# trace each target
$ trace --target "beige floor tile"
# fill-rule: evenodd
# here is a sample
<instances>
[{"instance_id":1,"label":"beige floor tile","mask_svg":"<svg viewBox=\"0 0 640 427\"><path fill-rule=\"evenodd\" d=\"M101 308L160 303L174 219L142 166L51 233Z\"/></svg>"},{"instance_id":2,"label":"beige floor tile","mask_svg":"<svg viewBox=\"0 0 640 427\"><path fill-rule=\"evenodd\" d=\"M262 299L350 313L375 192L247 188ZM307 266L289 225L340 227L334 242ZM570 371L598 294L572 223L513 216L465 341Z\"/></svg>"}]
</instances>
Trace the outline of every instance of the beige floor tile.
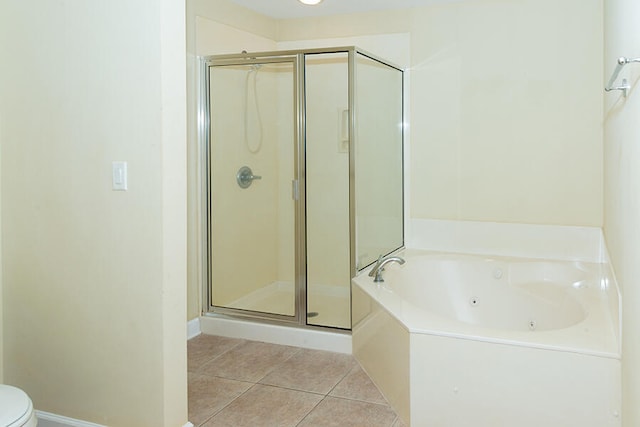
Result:
<instances>
[{"instance_id":1,"label":"beige floor tile","mask_svg":"<svg viewBox=\"0 0 640 427\"><path fill-rule=\"evenodd\" d=\"M240 427L245 426L259 427L309 426L405 427L352 356L336 353L304 349L222 337L203 335L188 341L189 361L189 419L194 425L203 427L226 426Z\"/></svg>"},{"instance_id":2,"label":"beige floor tile","mask_svg":"<svg viewBox=\"0 0 640 427\"><path fill-rule=\"evenodd\" d=\"M378 389L368 376L362 369L360 365L356 365L342 381L331 391L330 395L334 397L346 398L387 405L387 402Z\"/></svg>"},{"instance_id":3,"label":"beige floor tile","mask_svg":"<svg viewBox=\"0 0 640 427\"><path fill-rule=\"evenodd\" d=\"M230 404L204 424L202 427L294 427L319 403L323 396L315 394L256 384L253 388Z\"/></svg>"},{"instance_id":4,"label":"beige floor tile","mask_svg":"<svg viewBox=\"0 0 640 427\"><path fill-rule=\"evenodd\" d=\"M196 426L200 425L214 414L224 407L250 388L253 384L221 378L189 373L188 378L188 404L189 420Z\"/></svg>"},{"instance_id":5,"label":"beige floor tile","mask_svg":"<svg viewBox=\"0 0 640 427\"><path fill-rule=\"evenodd\" d=\"M356 363L353 357L345 354L314 350L302 349L260 381L260 383L316 393L327 394L351 369Z\"/></svg>"},{"instance_id":6,"label":"beige floor tile","mask_svg":"<svg viewBox=\"0 0 640 427\"><path fill-rule=\"evenodd\" d=\"M390 427L396 418L396 414L388 406L352 400L327 397L298 425L301 427L305 426L314 427Z\"/></svg>"},{"instance_id":7,"label":"beige floor tile","mask_svg":"<svg viewBox=\"0 0 640 427\"><path fill-rule=\"evenodd\" d=\"M236 346L245 342L245 340L202 334L187 341L188 357L188 372L196 372L201 366Z\"/></svg>"},{"instance_id":8,"label":"beige floor tile","mask_svg":"<svg viewBox=\"0 0 640 427\"><path fill-rule=\"evenodd\" d=\"M293 355L300 351L298 348L259 342L247 341L235 347L201 367L198 372L203 374L222 377L242 381L257 382Z\"/></svg>"}]
</instances>

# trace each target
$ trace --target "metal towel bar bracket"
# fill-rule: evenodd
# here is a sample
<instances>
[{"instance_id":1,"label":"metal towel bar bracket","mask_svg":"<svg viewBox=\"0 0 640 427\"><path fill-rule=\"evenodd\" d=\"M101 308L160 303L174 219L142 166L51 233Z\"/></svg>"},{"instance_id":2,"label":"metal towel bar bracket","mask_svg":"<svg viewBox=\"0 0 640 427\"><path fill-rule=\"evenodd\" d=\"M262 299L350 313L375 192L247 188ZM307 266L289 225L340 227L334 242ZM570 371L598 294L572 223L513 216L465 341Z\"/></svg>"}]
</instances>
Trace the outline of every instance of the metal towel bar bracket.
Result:
<instances>
[{"instance_id":1,"label":"metal towel bar bracket","mask_svg":"<svg viewBox=\"0 0 640 427\"><path fill-rule=\"evenodd\" d=\"M633 62L640 62L640 58L631 58L622 57L618 58L616 67L606 87L605 86L605 91L610 92L608 91L618 90L623 91L623 96L626 97L630 88L630 86L627 79L623 79L621 86L613 86L614 83L623 67L627 64Z\"/></svg>"}]
</instances>

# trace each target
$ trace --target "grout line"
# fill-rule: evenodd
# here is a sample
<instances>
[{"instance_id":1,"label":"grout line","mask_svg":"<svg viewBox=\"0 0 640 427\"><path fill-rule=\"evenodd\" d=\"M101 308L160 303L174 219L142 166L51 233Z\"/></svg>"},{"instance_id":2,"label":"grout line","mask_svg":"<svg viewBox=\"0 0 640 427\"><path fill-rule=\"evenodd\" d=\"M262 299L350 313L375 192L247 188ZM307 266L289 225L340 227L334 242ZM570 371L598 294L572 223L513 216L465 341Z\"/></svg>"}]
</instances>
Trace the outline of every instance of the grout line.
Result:
<instances>
[{"instance_id":1,"label":"grout line","mask_svg":"<svg viewBox=\"0 0 640 427\"><path fill-rule=\"evenodd\" d=\"M240 338L240 341L234 345L223 352L207 360L199 365L194 372L195 373L200 373L200 371L202 371L205 366L211 363L222 356L226 354L237 347L248 341ZM199 337L204 336L201 334L196 337L191 339L196 339Z\"/></svg>"},{"instance_id":2,"label":"grout line","mask_svg":"<svg viewBox=\"0 0 640 427\"><path fill-rule=\"evenodd\" d=\"M305 415L296 425L296 427L301 425L304 421L327 397L326 395Z\"/></svg>"},{"instance_id":3,"label":"grout line","mask_svg":"<svg viewBox=\"0 0 640 427\"><path fill-rule=\"evenodd\" d=\"M342 396L330 395L340 383L345 380L347 376L358 369L362 370L362 369L356 359L355 365L343 376L341 380L337 382L334 386L327 394L328 398L329 397L340 399L365 403L373 404L381 406L385 406L391 409L395 414L395 410L390 404L384 395L382 394L377 386L371 379L367 373L363 371L365 375L369 378L374 387L378 390L384 401L384 403L375 402L367 400L361 399ZM396 417L398 416L396 412Z\"/></svg>"},{"instance_id":4,"label":"grout line","mask_svg":"<svg viewBox=\"0 0 640 427\"><path fill-rule=\"evenodd\" d=\"M286 390L303 393L316 395L325 397L329 395L322 392L316 392L307 390L303 390L290 387L283 386L265 383L256 383L256 385L258 385L277 388L281 389Z\"/></svg>"},{"instance_id":5,"label":"grout line","mask_svg":"<svg viewBox=\"0 0 640 427\"><path fill-rule=\"evenodd\" d=\"M391 406L390 404L386 403L382 403L365 400L356 398L345 397L332 395L327 395L327 397L344 400L357 402L375 405L383 407L387 407L395 412L395 411Z\"/></svg>"},{"instance_id":6,"label":"grout line","mask_svg":"<svg viewBox=\"0 0 640 427\"><path fill-rule=\"evenodd\" d=\"M328 397L340 383L342 383L349 374L358 366L357 363L357 362L353 356L351 356L351 357L355 363L354 362L354 366L345 373L342 377L331 389L327 394Z\"/></svg>"},{"instance_id":7,"label":"grout line","mask_svg":"<svg viewBox=\"0 0 640 427\"><path fill-rule=\"evenodd\" d=\"M209 421L238 399L246 394L256 386L257 384L246 381L234 380L235 381L248 383L252 384L249 388L231 400L225 405L218 410L213 413L207 420L203 422L200 426L208 422ZM228 379L229 378L217 377L218 378Z\"/></svg>"},{"instance_id":8,"label":"grout line","mask_svg":"<svg viewBox=\"0 0 640 427\"><path fill-rule=\"evenodd\" d=\"M288 357L272 366L264 375L255 382L255 384L261 384L260 382L273 372L279 368L283 365L290 359L299 353L302 349L294 347L292 348L296 348L296 351L292 352L292 354ZM292 346L281 346L284 347L290 347ZM271 344L274 345L279 345L277 344Z\"/></svg>"},{"instance_id":9,"label":"grout line","mask_svg":"<svg viewBox=\"0 0 640 427\"><path fill-rule=\"evenodd\" d=\"M404 427L404 422L401 421L403 420L399 417L400 416L396 414L396 418L394 420L391 424L390 427L396 426L398 422L402 422L402 424Z\"/></svg>"}]
</instances>

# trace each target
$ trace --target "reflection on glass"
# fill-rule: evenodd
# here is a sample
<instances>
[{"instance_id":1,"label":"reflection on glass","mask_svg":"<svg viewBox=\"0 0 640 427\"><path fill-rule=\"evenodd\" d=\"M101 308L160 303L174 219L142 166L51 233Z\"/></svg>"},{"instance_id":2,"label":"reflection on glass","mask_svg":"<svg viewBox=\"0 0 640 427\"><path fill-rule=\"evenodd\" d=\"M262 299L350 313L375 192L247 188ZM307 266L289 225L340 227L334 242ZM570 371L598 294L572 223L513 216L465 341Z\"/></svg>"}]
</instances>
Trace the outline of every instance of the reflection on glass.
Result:
<instances>
[{"instance_id":1,"label":"reflection on glass","mask_svg":"<svg viewBox=\"0 0 640 427\"><path fill-rule=\"evenodd\" d=\"M293 61L246 65L220 65L210 67L211 131L210 155L211 269L211 305L294 317L296 312L294 283L295 269L294 202L291 197L291 181L294 176L294 148Z\"/></svg>"},{"instance_id":2,"label":"reflection on glass","mask_svg":"<svg viewBox=\"0 0 640 427\"><path fill-rule=\"evenodd\" d=\"M379 255L385 255L403 245L403 224L402 113L402 72L358 53L355 82L356 86L355 130L356 134L355 157L356 231L357 263L359 270L375 261Z\"/></svg>"},{"instance_id":3,"label":"reflection on glass","mask_svg":"<svg viewBox=\"0 0 640 427\"><path fill-rule=\"evenodd\" d=\"M348 53L305 55L306 125L306 184L307 294L307 324L332 327L351 328L350 307L350 255L349 200L348 69Z\"/></svg>"}]
</instances>

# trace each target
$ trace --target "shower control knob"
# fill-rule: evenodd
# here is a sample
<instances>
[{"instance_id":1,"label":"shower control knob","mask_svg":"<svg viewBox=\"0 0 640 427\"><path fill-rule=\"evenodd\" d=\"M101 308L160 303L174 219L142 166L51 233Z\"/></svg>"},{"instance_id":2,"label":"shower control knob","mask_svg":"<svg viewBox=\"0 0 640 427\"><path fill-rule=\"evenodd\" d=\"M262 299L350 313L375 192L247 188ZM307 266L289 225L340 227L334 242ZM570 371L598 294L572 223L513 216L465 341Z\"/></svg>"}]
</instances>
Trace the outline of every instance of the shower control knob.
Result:
<instances>
[{"instance_id":1,"label":"shower control knob","mask_svg":"<svg viewBox=\"0 0 640 427\"><path fill-rule=\"evenodd\" d=\"M238 171L236 175L236 179L239 186L244 189L248 188L252 184L253 180L257 180L263 178L260 176L253 175L251 168L247 166L242 166Z\"/></svg>"}]
</instances>

